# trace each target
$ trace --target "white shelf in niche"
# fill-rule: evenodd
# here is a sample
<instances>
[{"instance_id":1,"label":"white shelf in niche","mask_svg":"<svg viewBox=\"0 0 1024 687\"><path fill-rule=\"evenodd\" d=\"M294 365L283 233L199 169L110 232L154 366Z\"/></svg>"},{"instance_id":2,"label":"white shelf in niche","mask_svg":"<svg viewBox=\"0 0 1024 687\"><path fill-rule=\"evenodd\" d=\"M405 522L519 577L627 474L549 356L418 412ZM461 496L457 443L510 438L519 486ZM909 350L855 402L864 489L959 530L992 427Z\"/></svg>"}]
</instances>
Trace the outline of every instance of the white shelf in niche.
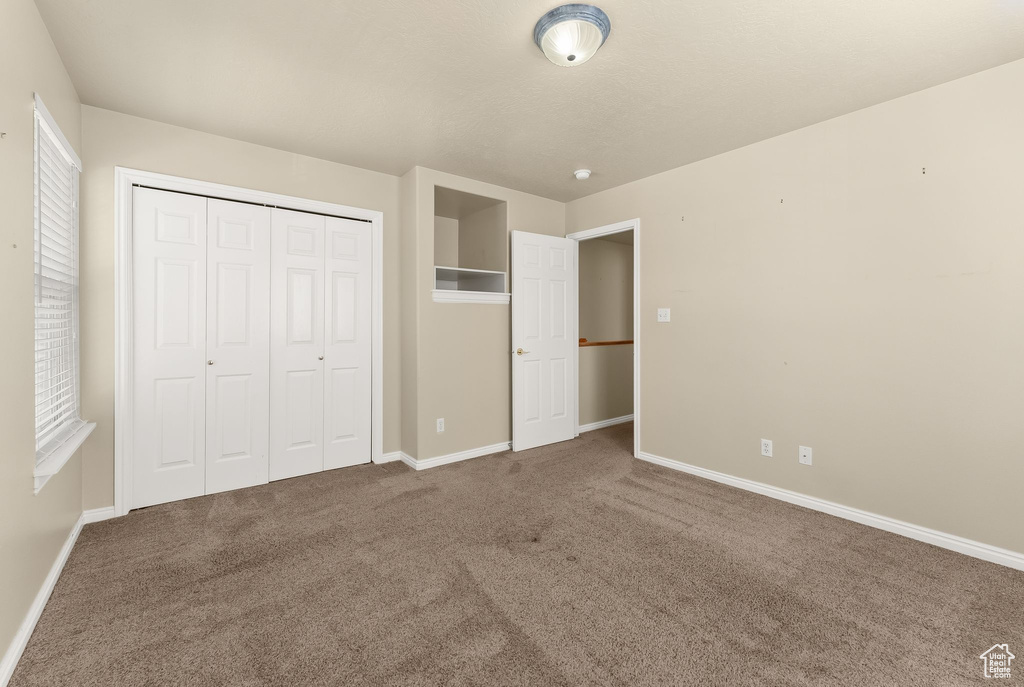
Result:
<instances>
[{"instance_id":1,"label":"white shelf in niche","mask_svg":"<svg viewBox=\"0 0 1024 687\"><path fill-rule=\"evenodd\" d=\"M435 281L433 293L434 302L465 303L489 303L506 304L510 302L510 295L507 291L506 272L453 267L435 266Z\"/></svg>"}]
</instances>

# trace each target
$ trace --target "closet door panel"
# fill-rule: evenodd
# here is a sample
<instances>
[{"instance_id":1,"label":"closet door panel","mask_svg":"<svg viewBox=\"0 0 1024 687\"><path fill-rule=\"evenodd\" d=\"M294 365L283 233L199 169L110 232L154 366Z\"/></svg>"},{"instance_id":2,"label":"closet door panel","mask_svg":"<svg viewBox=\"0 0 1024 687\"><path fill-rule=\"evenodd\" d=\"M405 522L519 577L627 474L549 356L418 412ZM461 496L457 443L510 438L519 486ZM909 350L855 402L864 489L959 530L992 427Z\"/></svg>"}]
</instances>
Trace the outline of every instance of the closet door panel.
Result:
<instances>
[{"instance_id":1,"label":"closet door panel","mask_svg":"<svg viewBox=\"0 0 1024 687\"><path fill-rule=\"evenodd\" d=\"M208 203L207 282L206 451L206 494L267 483L269 474L270 306L270 261L271 209L262 206L211 199Z\"/></svg>"},{"instance_id":2,"label":"closet door panel","mask_svg":"<svg viewBox=\"0 0 1024 687\"><path fill-rule=\"evenodd\" d=\"M271 329L270 480L281 479L324 470L324 325L325 217L279 209L271 211Z\"/></svg>"},{"instance_id":3,"label":"closet door panel","mask_svg":"<svg viewBox=\"0 0 1024 687\"><path fill-rule=\"evenodd\" d=\"M366 222L329 217L326 221L326 259L327 271L325 301L325 387L324 391L325 435L325 468L329 469L369 462L371 457L371 280L372 256L371 225Z\"/></svg>"},{"instance_id":4,"label":"closet door panel","mask_svg":"<svg viewBox=\"0 0 1024 687\"><path fill-rule=\"evenodd\" d=\"M206 448L206 341L207 200L201 197L140 188L133 189L133 367L132 490L130 508L138 508L201 495L205 492Z\"/></svg>"},{"instance_id":5,"label":"closet door panel","mask_svg":"<svg viewBox=\"0 0 1024 687\"><path fill-rule=\"evenodd\" d=\"M290 370L285 373L285 397L286 401L284 425L285 433L285 450L291 450L315 447L320 444L320 437L316 435L320 424L315 421L315 416L323 410L317 397L320 387L319 372L313 368L308 370Z\"/></svg>"}]
</instances>

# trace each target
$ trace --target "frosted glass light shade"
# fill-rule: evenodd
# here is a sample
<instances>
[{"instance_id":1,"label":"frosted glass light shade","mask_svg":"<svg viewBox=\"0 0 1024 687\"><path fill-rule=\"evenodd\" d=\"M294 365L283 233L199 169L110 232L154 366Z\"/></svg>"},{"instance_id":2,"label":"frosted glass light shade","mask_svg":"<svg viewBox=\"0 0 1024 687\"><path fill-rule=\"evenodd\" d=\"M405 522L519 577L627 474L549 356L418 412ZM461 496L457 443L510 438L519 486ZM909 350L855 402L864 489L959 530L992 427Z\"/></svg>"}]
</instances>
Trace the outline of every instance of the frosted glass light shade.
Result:
<instances>
[{"instance_id":1,"label":"frosted glass light shade","mask_svg":"<svg viewBox=\"0 0 1024 687\"><path fill-rule=\"evenodd\" d=\"M534 35L535 41L550 61L557 65L569 67L583 64L591 58L603 44L610 31L610 21L605 13L595 6L583 4L569 4L555 8L543 16L536 25Z\"/></svg>"}]
</instances>

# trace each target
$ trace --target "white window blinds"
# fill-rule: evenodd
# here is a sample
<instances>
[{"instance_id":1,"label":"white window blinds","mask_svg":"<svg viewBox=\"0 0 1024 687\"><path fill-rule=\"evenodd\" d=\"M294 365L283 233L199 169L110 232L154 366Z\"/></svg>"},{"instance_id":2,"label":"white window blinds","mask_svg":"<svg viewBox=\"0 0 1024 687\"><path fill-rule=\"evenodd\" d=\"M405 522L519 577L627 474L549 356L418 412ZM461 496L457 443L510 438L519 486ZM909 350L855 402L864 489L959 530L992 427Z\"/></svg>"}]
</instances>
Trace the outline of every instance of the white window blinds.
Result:
<instances>
[{"instance_id":1,"label":"white window blinds","mask_svg":"<svg viewBox=\"0 0 1024 687\"><path fill-rule=\"evenodd\" d=\"M57 449L82 426L79 409L78 302L78 181L81 163L37 97L35 116L35 351L35 416L37 465Z\"/></svg>"}]
</instances>

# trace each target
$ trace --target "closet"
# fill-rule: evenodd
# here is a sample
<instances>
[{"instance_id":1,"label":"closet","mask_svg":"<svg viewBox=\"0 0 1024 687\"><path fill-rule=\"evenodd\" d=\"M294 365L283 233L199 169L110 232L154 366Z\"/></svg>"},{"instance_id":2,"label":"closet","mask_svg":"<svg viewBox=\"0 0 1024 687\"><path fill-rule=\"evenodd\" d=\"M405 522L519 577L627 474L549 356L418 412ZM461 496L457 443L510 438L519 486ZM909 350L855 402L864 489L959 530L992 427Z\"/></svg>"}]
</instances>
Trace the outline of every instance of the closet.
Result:
<instances>
[{"instance_id":1,"label":"closet","mask_svg":"<svg viewBox=\"0 0 1024 687\"><path fill-rule=\"evenodd\" d=\"M142 507L370 461L371 426L371 226L367 222L138 187L133 189L133 424L132 507Z\"/></svg>"}]
</instances>

